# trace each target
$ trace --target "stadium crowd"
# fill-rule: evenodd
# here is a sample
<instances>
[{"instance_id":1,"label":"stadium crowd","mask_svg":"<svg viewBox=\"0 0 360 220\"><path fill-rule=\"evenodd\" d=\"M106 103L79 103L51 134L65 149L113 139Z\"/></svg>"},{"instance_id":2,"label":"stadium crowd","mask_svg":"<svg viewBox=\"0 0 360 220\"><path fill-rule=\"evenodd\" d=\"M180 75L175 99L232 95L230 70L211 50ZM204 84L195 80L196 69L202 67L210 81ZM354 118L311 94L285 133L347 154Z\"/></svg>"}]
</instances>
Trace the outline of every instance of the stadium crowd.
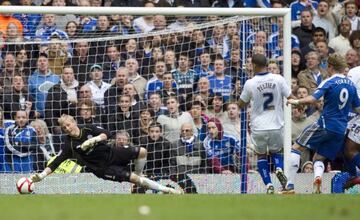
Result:
<instances>
[{"instance_id":1,"label":"stadium crowd","mask_svg":"<svg viewBox=\"0 0 360 220\"><path fill-rule=\"evenodd\" d=\"M90 124L105 128L112 134L114 147L142 146L148 151L145 173L151 175L165 175L177 173L241 173L241 149L243 145L241 117L238 101L245 81L253 77L251 58L253 54L264 54L268 59L268 71L277 74L282 74L283 49L282 28L282 18L257 18L223 24L219 16L195 17L178 16L166 17L161 15L147 16L115 15L107 16L36 14L0 14L0 107L0 172L30 172L42 170L60 149L63 132L57 120L64 113L75 117L79 125ZM347 0L340 2L336 0L287 0L256 1L252 0L89 0L4 0L1 5L82 6L180 7L290 7L292 11L291 91L294 96L302 98L312 93L327 76L327 57L336 51L346 57L349 71L360 65L360 32L359 1ZM314 105L292 107L292 140L296 138L304 128L318 119L322 111L323 104L320 100ZM248 170L256 170L256 156L249 137L247 138ZM311 156L314 152L308 151L301 158L302 172L312 172ZM68 161L57 172L86 171L77 167L76 163ZM340 156L338 161L328 161L326 171L342 170L342 160ZM194 28L201 22L213 22L213 26L205 28ZM142 37L117 38L115 37L136 34Z\"/></svg>"}]
</instances>

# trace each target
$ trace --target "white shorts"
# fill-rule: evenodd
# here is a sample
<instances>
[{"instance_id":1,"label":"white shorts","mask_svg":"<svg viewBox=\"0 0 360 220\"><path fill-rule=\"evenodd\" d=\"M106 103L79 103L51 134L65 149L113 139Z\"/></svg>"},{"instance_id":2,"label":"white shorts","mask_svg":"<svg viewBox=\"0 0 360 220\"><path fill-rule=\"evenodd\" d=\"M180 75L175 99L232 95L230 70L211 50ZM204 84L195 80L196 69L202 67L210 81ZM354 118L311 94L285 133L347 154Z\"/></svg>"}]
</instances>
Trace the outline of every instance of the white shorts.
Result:
<instances>
[{"instance_id":1,"label":"white shorts","mask_svg":"<svg viewBox=\"0 0 360 220\"><path fill-rule=\"evenodd\" d=\"M267 154L268 150L271 153L275 153L281 151L283 147L284 134L283 133L283 128L280 129L273 130L269 130L251 131L251 140L255 147L255 149L256 153L261 154Z\"/></svg>"},{"instance_id":2,"label":"white shorts","mask_svg":"<svg viewBox=\"0 0 360 220\"><path fill-rule=\"evenodd\" d=\"M348 122L348 126L349 132L347 136L349 139L358 144L360 144L360 115L359 115L355 117Z\"/></svg>"}]
</instances>

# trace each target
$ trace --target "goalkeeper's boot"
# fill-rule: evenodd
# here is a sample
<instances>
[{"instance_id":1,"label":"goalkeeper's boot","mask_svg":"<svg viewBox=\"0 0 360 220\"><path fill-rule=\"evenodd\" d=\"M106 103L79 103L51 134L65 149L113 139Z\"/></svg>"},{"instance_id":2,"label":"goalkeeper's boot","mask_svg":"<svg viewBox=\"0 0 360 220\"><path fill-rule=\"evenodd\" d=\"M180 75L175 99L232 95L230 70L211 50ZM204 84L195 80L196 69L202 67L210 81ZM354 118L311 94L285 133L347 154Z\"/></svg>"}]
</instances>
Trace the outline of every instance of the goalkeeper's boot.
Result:
<instances>
[{"instance_id":1,"label":"goalkeeper's boot","mask_svg":"<svg viewBox=\"0 0 360 220\"><path fill-rule=\"evenodd\" d=\"M317 177L316 177L313 183L313 193L316 194L321 194L321 192L322 180L320 176L319 176Z\"/></svg>"},{"instance_id":2,"label":"goalkeeper's boot","mask_svg":"<svg viewBox=\"0 0 360 220\"><path fill-rule=\"evenodd\" d=\"M277 168L275 173L279 181L280 182L283 189L286 188L287 180L287 178L284 173L282 169L281 168Z\"/></svg>"},{"instance_id":3,"label":"goalkeeper's boot","mask_svg":"<svg viewBox=\"0 0 360 220\"><path fill-rule=\"evenodd\" d=\"M288 183L284 189L283 187L281 191L279 191L279 194L295 194L294 185L295 184L289 183Z\"/></svg>"},{"instance_id":4,"label":"goalkeeper's boot","mask_svg":"<svg viewBox=\"0 0 360 220\"><path fill-rule=\"evenodd\" d=\"M343 186L343 189L346 190L356 185L359 185L360 183L360 177L356 176L352 176L351 178L350 176Z\"/></svg>"},{"instance_id":5,"label":"goalkeeper's boot","mask_svg":"<svg viewBox=\"0 0 360 220\"><path fill-rule=\"evenodd\" d=\"M274 191L274 186L271 184L269 184L267 185L266 194L274 194L275 190Z\"/></svg>"}]
</instances>

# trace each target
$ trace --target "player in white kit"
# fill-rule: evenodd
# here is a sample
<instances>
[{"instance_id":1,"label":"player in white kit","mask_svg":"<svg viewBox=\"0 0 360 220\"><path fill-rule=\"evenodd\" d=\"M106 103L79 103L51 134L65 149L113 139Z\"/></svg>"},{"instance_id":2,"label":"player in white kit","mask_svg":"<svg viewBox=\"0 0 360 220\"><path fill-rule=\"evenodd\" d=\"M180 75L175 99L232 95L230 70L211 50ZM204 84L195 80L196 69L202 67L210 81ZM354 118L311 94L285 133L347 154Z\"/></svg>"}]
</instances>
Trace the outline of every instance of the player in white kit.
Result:
<instances>
[{"instance_id":1,"label":"player in white kit","mask_svg":"<svg viewBox=\"0 0 360 220\"><path fill-rule=\"evenodd\" d=\"M255 75L253 78L246 81L243 91L240 97L239 105L242 108L250 103L251 107L251 116L250 120L251 136L251 140L255 147L258 158L257 164L259 172L266 186L267 192L269 194L274 194L274 187L271 181L270 172L267 156L268 152L270 154L276 169L276 174L282 186L285 187L287 180L283 172L283 156L282 152L283 148L283 129L284 123L283 98L290 98L291 94L291 90L284 78L280 75L273 74L267 71L267 60L265 56L260 54L255 54L252 58L252 64Z\"/></svg>"}]
</instances>

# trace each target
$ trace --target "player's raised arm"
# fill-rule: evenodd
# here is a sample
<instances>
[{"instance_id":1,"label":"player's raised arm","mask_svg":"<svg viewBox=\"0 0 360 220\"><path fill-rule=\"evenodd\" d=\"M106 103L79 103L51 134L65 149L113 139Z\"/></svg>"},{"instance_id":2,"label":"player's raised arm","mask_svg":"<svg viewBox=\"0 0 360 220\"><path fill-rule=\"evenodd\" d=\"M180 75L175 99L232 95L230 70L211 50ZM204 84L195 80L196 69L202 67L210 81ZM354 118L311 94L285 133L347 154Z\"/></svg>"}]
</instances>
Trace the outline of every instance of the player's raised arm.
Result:
<instances>
[{"instance_id":1,"label":"player's raised arm","mask_svg":"<svg viewBox=\"0 0 360 220\"><path fill-rule=\"evenodd\" d=\"M295 105L312 104L316 102L317 100L314 96L310 95L310 96L305 97L301 99L296 99L290 98L287 100L287 104Z\"/></svg>"}]
</instances>

